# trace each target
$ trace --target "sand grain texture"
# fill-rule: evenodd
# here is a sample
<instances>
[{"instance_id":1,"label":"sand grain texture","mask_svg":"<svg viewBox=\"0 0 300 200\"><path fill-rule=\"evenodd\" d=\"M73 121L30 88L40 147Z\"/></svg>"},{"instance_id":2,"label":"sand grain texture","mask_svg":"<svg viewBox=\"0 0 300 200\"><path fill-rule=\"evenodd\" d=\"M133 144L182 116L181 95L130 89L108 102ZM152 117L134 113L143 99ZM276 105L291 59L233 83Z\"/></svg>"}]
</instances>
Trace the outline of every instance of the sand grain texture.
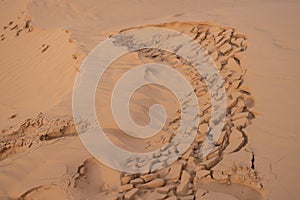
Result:
<instances>
[{"instance_id":1,"label":"sand grain texture","mask_svg":"<svg viewBox=\"0 0 300 200\"><path fill-rule=\"evenodd\" d=\"M300 154L298 129L299 97L299 55L300 45L299 38L300 30L297 24L298 12L300 5L298 1L253 1L249 2L199 1L189 1L183 4L179 1L152 2L148 1L118 1L104 2L91 0L85 1L35 1L4 0L0 2L0 89L1 93L0 108L0 198L25 199L240 199L298 199L300 195L298 189ZM182 59L175 56L168 52L151 49L138 51L127 55L114 62L98 87L96 97L97 114L109 137L115 144L130 151L147 152L162 146L171 140L179 126L178 102L168 90L156 86L142 87L134 95L130 110L133 118L140 126L149 123L148 110L153 103L161 103L169 113L166 125L158 135L148 140L135 140L127 136L115 125L108 105L113 85L123 73L140 64L155 62L167 63L185 76L195 88L202 112L197 136L190 149L174 163L164 169L143 174L130 174L117 172L96 161L85 149L79 139L72 119L71 98L73 83L81 62L91 49L108 36L129 28L133 29L143 26L155 26L181 31L193 38L207 50L224 79L227 96L227 107L226 124L213 152L200 160L198 154L206 131L209 127L209 117L211 109L210 100L206 87L200 75Z\"/></svg>"}]
</instances>

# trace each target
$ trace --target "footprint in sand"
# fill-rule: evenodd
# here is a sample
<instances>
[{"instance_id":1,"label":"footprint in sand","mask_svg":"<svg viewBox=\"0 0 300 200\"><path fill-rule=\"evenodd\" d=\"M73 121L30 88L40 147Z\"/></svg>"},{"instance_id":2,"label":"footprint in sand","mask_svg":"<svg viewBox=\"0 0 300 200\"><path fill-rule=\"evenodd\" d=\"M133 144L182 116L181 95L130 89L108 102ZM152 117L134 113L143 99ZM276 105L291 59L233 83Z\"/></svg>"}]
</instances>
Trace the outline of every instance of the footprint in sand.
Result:
<instances>
[{"instance_id":1,"label":"footprint in sand","mask_svg":"<svg viewBox=\"0 0 300 200\"><path fill-rule=\"evenodd\" d=\"M47 45L43 44L42 47L41 53L44 53L46 50L47 52L47 50L50 46L51 45Z\"/></svg>"}]
</instances>

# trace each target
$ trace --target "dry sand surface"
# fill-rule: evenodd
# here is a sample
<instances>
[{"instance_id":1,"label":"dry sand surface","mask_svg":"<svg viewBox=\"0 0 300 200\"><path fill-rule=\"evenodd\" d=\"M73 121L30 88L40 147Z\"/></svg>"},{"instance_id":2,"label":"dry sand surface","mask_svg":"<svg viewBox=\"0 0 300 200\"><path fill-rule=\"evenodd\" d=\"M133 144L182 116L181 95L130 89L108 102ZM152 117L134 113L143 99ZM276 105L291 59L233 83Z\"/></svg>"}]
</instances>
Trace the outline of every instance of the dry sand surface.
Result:
<instances>
[{"instance_id":1,"label":"dry sand surface","mask_svg":"<svg viewBox=\"0 0 300 200\"><path fill-rule=\"evenodd\" d=\"M130 1L62 0L1 0L0 5L0 92L0 199L177 199L239 199L243 200L266 199L300 199L299 156L300 152L298 124L300 80L300 51L299 2L278 0L269 1L198 1L194 0L182 1L154 1L134 0ZM100 163L85 149L78 136L72 117L72 91L76 74L80 72L80 65L89 52L100 42L106 38L128 28L133 29L149 26L167 28L185 33L206 49L216 65L224 81L227 103L227 112L225 125L213 151L202 159L198 157L201 144L210 125L209 121L211 110L210 95L201 75L183 59L169 52L155 49L142 50L125 55L113 62L98 85L96 95L96 109L99 122L113 143L126 150L138 152L148 152L161 147L170 141L178 129L180 118L179 106L174 95L165 88L154 85L140 87L132 98L130 106L131 115L137 124L144 125L149 123L148 111L151 105L159 103L165 107L168 112L166 124L157 135L146 139L139 139L128 136L119 129L114 120L110 108L110 98L114 85L123 73L139 65L147 63L167 63L182 74L193 86L199 101L200 113L200 122L195 139L189 149L174 163L159 170L146 173L132 174L116 171ZM176 151L176 146L163 151L159 156L168 156L167 152ZM133 160L128 165L142 165L143 163Z\"/></svg>"}]
</instances>

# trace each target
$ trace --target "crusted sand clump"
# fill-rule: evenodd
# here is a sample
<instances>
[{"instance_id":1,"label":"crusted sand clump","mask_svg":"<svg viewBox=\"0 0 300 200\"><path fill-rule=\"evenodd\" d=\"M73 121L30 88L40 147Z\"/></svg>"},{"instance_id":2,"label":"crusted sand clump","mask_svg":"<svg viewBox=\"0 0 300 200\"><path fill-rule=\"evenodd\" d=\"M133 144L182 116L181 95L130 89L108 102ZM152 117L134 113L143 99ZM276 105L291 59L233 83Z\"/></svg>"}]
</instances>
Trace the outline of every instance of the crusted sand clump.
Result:
<instances>
[{"instance_id":1,"label":"crusted sand clump","mask_svg":"<svg viewBox=\"0 0 300 200\"><path fill-rule=\"evenodd\" d=\"M201 114L201 122L199 125L198 134L189 150L177 161L167 168L146 175L160 177L155 180L162 182L165 181L165 184L156 187L156 189L143 187L149 183L147 181L132 185L136 188L139 188L141 194L149 193L149 197L155 195L157 199L176 196L182 199L194 199L198 194L197 192L200 185L207 182L229 183L242 183L261 191L263 187L255 170L254 159L254 154L247 145L248 140L248 136L245 129L256 116L251 109L254 105L254 100L249 89L245 86L243 77L246 73L244 66L242 52L247 49L247 45L246 36L229 27L225 27L210 23L185 23L175 22L159 25L158 27L170 28L183 32L192 37L206 49L218 68L224 80L227 97L227 110L226 123L223 129L222 135L216 145L215 150L204 158L199 159L200 147L204 139L205 134L209 129L209 122L211 106L207 88L200 75L181 58L169 52L153 49L147 49L139 51L139 55L141 59L145 58L152 59L156 62L168 63L181 72L190 80L195 89L200 104ZM165 131L172 133L179 127L180 115L179 111L177 116L168 125ZM146 174L136 175L129 175L125 174L121 176L121 180L126 179L126 185ZM125 190L122 194L126 195Z\"/></svg>"},{"instance_id":2,"label":"crusted sand clump","mask_svg":"<svg viewBox=\"0 0 300 200\"><path fill-rule=\"evenodd\" d=\"M25 153L34 149L48 142L63 137L69 136L73 136L78 135L76 131L75 126L71 117L65 117L65 119L61 117L54 119L45 115L41 113L34 119L28 119L23 122L18 128L14 127L9 128L4 131L0 138L0 160L12 157L20 153Z\"/></svg>"},{"instance_id":3,"label":"crusted sand clump","mask_svg":"<svg viewBox=\"0 0 300 200\"><path fill-rule=\"evenodd\" d=\"M146 49L138 51L139 60L167 63L186 77L194 88L199 101L200 109L200 121L196 137L190 148L174 163L159 170L141 174L120 173L118 186L110 187L103 183L99 183L92 180L98 165L94 159L88 159L78 167L77 173L70 178L64 189L70 195L84 198L107 199L194 199L218 197L218 193L204 188L208 184L218 184L225 185L238 184L253 189L252 193L263 191L261 180L255 168L255 154L248 143L248 134L245 128L250 125L255 116L253 109L255 102L250 90L245 86L244 79L246 72L243 53L247 48L247 40L246 36L238 32L233 28L211 23L197 23L174 22L150 26L168 28L183 32L199 43L208 53L215 63L224 81L224 85L226 90L227 106L226 121L220 137L216 143L213 151L204 157L200 157L200 149L207 133L211 129L210 124L211 105L209 92L200 74L183 59L169 52L155 49ZM6 130L0 141L0 160L5 159L18 153L28 151L32 146L58 139L62 137L75 135L76 131L71 118L50 120L41 114L35 119L26 121L16 130ZM169 134L160 141L148 140L145 150L158 142L166 143L170 142L180 125L180 111L178 110L175 115L162 130ZM26 199L35 192L43 192L43 187L34 189L23 194L21 198ZM176 147L169 147L159 154L157 159L166 152L176 151ZM132 160L130 165L140 166L139 160ZM229 196L233 200L235 195ZM82 188L93 188L88 190Z\"/></svg>"},{"instance_id":4,"label":"crusted sand clump","mask_svg":"<svg viewBox=\"0 0 300 200\"><path fill-rule=\"evenodd\" d=\"M229 27L226 27L211 23L189 23L175 22L152 26L168 28L184 32L198 42L206 49L211 57L214 61L224 81L227 97L227 108L226 123L223 129L221 136L215 145L215 149L208 155L203 158L199 158L200 152L200 148L204 140L206 132L210 130L210 120L211 106L209 93L205 84L200 74L183 59L169 52L155 49L145 49L138 52L139 56L141 60L159 62L170 64L174 68L182 73L192 84L199 99L201 121L198 128L198 133L191 147L175 162L172 165L157 171L151 171L145 174L134 174L122 173L120 177L120 187L103 192L101 195L115 199L197 199L207 197L214 197L214 192L202 189L203 184L216 183L228 185L233 184L241 184L251 188L255 191L261 191L263 186L255 168L255 155L248 143L248 134L245 129L249 125L255 117L255 113L252 109L254 105L254 100L250 90L244 85L244 78L246 71L244 66L243 53L247 48L247 43L246 36ZM180 125L180 112L178 109L177 114L168 124L164 129L165 132L169 133L169 137L164 137L162 143L169 142L172 138ZM128 164L139 166L141 163L137 160L133 160ZM156 142L149 139L145 148L148 148ZM167 151L176 151L176 146L169 148L158 156L162 155Z\"/></svg>"}]
</instances>

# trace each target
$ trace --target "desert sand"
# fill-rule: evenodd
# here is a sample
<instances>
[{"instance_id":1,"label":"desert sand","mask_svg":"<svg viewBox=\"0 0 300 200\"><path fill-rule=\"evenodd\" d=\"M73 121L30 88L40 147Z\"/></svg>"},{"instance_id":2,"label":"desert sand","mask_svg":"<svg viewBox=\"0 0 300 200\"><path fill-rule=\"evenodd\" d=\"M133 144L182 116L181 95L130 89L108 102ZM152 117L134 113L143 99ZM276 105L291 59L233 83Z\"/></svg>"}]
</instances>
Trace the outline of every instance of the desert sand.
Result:
<instances>
[{"instance_id":1,"label":"desert sand","mask_svg":"<svg viewBox=\"0 0 300 200\"><path fill-rule=\"evenodd\" d=\"M2 95L0 101L0 199L243 199L300 199L299 180L300 151L298 130L299 96L300 63L298 57L300 49L298 18L299 2L278 0L268 1L176 1L115 1L23 0L2 0L0 4L1 13L0 22L0 90ZM75 78L80 71L80 66L90 51L101 41L124 30L135 29L140 27L160 27L180 31L190 36L209 52L223 78L226 91L227 111L225 126L213 152L203 158L198 158L199 151L209 124L209 116L211 112L210 98L202 78L188 63L168 52L154 49L142 50L122 56L111 65L98 85L96 96L96 109L99 122L113 143L126 150L136 152L148 152L161 147L169 142L178 129L180 116L178 103L174 95L164 88L153 85L139 88L132 98L130 109L132 119L139 125L149 124L148 112L151 105L159 103L165 107L168 113L166 124L158 134L148 139L139 139L128 136L118 128L111 113L110 100L113 86L123 73L139 65L147 63L167 63L180 72L195 88L201 111L197 135L191 147L176 161L163 169L146 173L133 174L121 172L110 168L100 162L89 153L79 139L72 116L72 95ZM134 160L128 165L137 165L142 164Z\"/></svg>"}]
</instances>

